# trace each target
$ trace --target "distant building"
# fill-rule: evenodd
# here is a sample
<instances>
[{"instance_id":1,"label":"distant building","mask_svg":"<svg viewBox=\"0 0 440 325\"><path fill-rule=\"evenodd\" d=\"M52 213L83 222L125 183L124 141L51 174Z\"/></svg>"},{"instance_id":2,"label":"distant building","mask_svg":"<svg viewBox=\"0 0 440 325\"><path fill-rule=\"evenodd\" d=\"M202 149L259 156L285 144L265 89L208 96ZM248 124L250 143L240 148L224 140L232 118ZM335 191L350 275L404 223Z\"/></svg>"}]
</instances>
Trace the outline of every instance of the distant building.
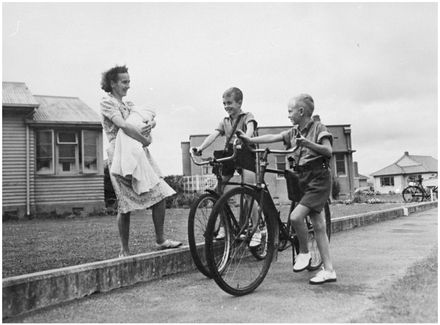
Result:
<instances>
[{"instance_id":1,"label":"distant building","mask_svg":"<svg viewBox=\"0 0 440 325\"><path fill-rule=\"evenodd\" d=\"M332 176L340 185L340 198L352 198L356 186L359 182L355 183L354 163L352 155L354 151L351 146L351 130L350 125L329 125L327 128L334 138L333 149L333 155L330 161ZM190 135L189 141L181 142L183 172L186 184L186 190L191 191L202 191L207 187L214 187L216 178L212 173L212 169L209 165L202 167L193 164L189 155L189 148L199 146L208 135ZM273 196L278 198L280 202L288 202L287 196L286 183L282 174L278 175L268 173L266 176L266 181ZM269 162L269 168L274 168L282 170L286 169L286 159L285 155L270 155ZM203 156L208 157L212 156L214 150L220 150L224 148L225 137L219 137L211 146L204 151ZM277 133L290 128L291 126L270 126L266 127L258 127L258 135ZM260 148L268 147L274 149L284 149L284 145L280 142L267 145L260 145Z\"/></svg>"},{"instance_id":2,"label":"distant building","mask_svg":"<svg viewBox=\"0 0 440 325\"><path fill-rule=\"evenodd\" d=\"M354 188L355 190L359 188L364 188L368 187L368 177L363 175L359 174L358 169L358 164L357 162L353 162L354 172Z\"/></svg>"},{"instance_id":3,"label":"distant building","mask_svg":"<svg viewBox=\"0 0 440 325\"><path fill-rule=\"evenodd\" d=\"M44 96L32 95L24 82L2 82L2 134L3 138L2 199L3 214L7 213L21 217L46 212L54 212L58 214L101 211L104 206L104 191L102 129L99 115L78 98L74 97Z\"/></svg>"},{"instance_id":4,"label":"distant building","mask_svg":"<svg viewBox=\"0 0 440 325\"><path fill-rule=\"evenodd\" d=\"M374 187L375 191L379 191L381 193L386 193L393 192L400 193L410 182L414 182L418 177L422 177L424 179L423 184L426 186L436 186L438 175L438 160L430 156L410 155L409 152L405 152L404 155L392 164L371 174L374 178Z\"/></svg>"}]
</instances>

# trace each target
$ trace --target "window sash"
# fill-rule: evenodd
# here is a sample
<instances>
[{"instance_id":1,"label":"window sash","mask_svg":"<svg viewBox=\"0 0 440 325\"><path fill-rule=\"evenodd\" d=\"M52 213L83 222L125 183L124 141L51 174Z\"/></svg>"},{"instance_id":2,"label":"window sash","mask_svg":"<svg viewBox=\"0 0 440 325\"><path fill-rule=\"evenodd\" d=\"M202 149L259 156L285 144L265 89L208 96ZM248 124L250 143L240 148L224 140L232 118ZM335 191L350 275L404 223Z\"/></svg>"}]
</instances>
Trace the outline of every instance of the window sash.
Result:
<instances>
[{"instance_id":1,"label":"window sash","mask_svg":"<svg viewBox=\"0 0 440 325\"><path fill-rule=\"evenodd\" d=\"M381 185L382 187L389 186L394 186L394 177L381 177L380 182L381 180Z\"/></svg>"},{"instance_id":2,"label":"window sash","mask_svg":"<svg viewBox=\"0 0 440 325\"><path fill-rule=\"evenodd\" d=\"M79 168L78 149L78 145L70 143L68 144L57 144L56 149L56 170L57 174L62 175L72 175L79 174ZM64 148L69 148L70 147L72 148L68 151L74 151L69 153L62 152L66 149ZM69 171L64 169L68 167Z\"/></svg>"},{"instance_id":3,"label":"window sash","mask_svg":"<svg viewBox=\"0 0 440 325\"><path fill-rule=\"evenodd\" d=\"M97 173L99 169L99 132L92 130L82 130L81 142L82 148L81 146L82 156L82 169L83 173Z\"/></svg>"},{"instance_id":4,"label":"window sash","mask_svg":"<svg viewBox=\"0 0 440 325\"><path fill-rule=\"evenodd\" d=\"M55 145L54 142L54 130L38 130L36 140L36 162L35 169L37 174L54 174L55 159L54 150ZM42 133L49 133L50 137L50 140L46 142L40 141ZM49 162L49 169L41 170L43 168L42 163L46 163ZM40 151L45 147L44 154ZM39 170L39 165L41 167Z\"/></svg>"},{"instance_id":5,"label":"window sash","mask_svg":"<svg viewBox=\"0 0 440 325\"><path fill-rule=\"evenodd\" d=\"M339 175L346 175L346 171L345 156L344 154L335 154L335 164L336 174Z\"/></svg>"},{"instance_id":6,"label":"window sash","mask_svg":"<svg viewBox=\"0 0 440 325\"><path fill-rule=\"evenodd\" d=\"M58 131L57 134L57 144L78 144L78 137L76 132L74 131ZM73 135L74 137L74 141L67 141L67 139L63 139L65 140L63 141L60 139L62 134L67 135Z\"/></svg>"},{"instance_id":7,"label":"window sash","mask_svg":"<svg viewBox=\"0 0 440 325\"><path fill-rule=\"evenodd\" d=\"M286 168L286 160L285 155L275 155L276 162L275 160L276 165L276 169L279 170L283 170L283 172ZM279 178L284 178L284 173L277 173L276 177Z\"/></svg>"}]
</instances>

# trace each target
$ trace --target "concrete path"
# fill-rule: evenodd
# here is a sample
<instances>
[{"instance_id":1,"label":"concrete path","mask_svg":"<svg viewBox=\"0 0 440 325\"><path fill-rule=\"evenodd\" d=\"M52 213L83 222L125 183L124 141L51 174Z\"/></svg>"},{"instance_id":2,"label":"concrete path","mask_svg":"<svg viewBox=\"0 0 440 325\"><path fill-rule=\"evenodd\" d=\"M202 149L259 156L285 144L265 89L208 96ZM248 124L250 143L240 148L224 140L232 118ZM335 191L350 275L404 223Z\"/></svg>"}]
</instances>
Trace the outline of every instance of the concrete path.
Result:
<instances>
[{"instance_id":1,"label":"concrete path","mask_svg":"<svg viewBox=\"0 0 440 325\"><path fill-rule=\"evenodd\" d=\"M380 223L334 234L331 240L331 250L333 261L338 277L338 281L320 286L312 286L307 283L311 274L306 271L298 274L292 273L291 252L286 251L278 255L278 261L273 263L268 275L260 287L252 294L241 297L234 297L224 293L213 281L196 272L177 275L123 289L115 290L105 294L98 294L79 300L4 320L4 322L35 322L40 323L55 322L59 323L104 322L114 323L149 322L206 322L236 323L243 322L286 322L293 323L308 322L319 323L336 322L340 323L362 319L362 315L374 304L370 298L379 294L405 274L409 266L427 257L433 249L437 247L438 223L438 208L422 212Z\"/></svg>"}]
</instances>

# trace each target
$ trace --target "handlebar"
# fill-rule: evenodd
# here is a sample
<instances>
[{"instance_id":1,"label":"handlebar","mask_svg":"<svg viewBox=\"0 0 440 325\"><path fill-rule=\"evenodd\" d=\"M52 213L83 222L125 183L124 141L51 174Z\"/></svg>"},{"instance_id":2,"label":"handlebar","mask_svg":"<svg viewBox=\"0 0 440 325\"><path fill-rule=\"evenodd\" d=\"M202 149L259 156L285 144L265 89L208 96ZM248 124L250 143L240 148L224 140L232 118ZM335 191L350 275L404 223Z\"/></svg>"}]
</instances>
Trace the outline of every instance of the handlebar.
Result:
<instances>
[{"instance_id":1,"label":"handlebar","mask_svg":"<svg viewBox=\"0 0 440 325\"><path fill-rule=\"evenodd\" d=\"M221 163L227 161L232 160L236 157L237 153L237 149L241 146L238 143L239 139L235 139L233 143L233 154L230 156L216 159L216 158L209 157L204 161L197 161L195 157L195 148L190 148L190 156L193 163L199 166L201 166L216 163Z\"/></svg>"}]
</instances>

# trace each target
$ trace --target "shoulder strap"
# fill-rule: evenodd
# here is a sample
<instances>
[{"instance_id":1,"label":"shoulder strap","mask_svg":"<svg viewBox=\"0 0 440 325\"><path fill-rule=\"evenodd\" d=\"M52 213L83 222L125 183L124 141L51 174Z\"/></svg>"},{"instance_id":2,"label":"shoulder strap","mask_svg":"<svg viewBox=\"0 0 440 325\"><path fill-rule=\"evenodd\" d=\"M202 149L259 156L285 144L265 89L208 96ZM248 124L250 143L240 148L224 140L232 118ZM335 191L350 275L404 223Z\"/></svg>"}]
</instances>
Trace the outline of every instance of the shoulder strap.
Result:
<instances>
[{"instance_id":1,"label":"shoulder strap","mask_svg":"<svg viewBox=\"0 0 440 325\"><path fill-rule=\"evenodd\" d=\"M232 138L235 132L239 122L242 119L240 118L244 115L240 114L234 124L232 131L232 132L228 138L225 144L225 146L224 150L226 150L230 141Z\"/></svg>"},{"instance_id":2,"label":"shoulder strap","mask_svg":"<svg viewBox=\"0 0 440 325\"><path fill-rule=\"evenodd\" d=\"M299 165L300 159L302 155L302 146L303 148L302 144L299 148L299 155L297 165ZM312 126L310 126L306 133L306 135L304 137L306 138L309 133ZM299 134L301 134L301 131L298 129L297 129Z\"/></svg>"}]
</instances>

